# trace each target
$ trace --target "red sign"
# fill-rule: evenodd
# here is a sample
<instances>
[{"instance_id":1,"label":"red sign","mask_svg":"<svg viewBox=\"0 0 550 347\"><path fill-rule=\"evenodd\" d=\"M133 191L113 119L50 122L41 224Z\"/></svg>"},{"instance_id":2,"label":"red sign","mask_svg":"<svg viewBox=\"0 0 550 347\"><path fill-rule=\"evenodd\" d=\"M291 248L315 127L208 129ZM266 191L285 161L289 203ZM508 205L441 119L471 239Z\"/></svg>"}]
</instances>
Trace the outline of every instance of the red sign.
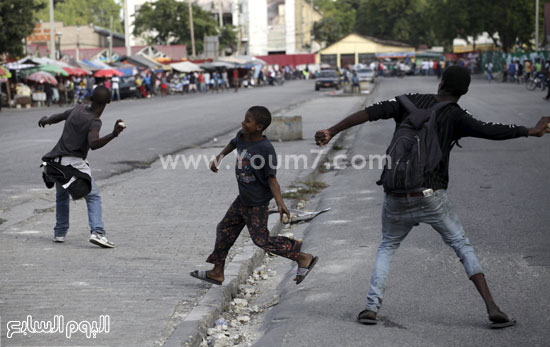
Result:
<instances>
[{"instance_id":1,"label":"red sign","mask_svg":"<svg viewBox=\"0 0 550 347\"><path fill-rule=\"evenodd\" d=\"M27 42L30 43L38 43L49 42L50 38L50 29L46 27L42 27L43 24L36 24L32 34L31 35L27 37Z\"/></svg>"}]
</instances>

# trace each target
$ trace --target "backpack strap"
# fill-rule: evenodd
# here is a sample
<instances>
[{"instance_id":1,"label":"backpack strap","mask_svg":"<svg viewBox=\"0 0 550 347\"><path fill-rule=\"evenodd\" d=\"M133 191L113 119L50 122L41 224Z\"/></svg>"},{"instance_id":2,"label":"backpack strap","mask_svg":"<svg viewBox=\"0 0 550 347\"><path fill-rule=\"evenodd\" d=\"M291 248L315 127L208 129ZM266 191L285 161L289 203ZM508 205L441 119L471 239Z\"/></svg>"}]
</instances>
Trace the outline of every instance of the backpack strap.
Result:
<instances>
[{"instance_id":1,"label":"backpack strap","mask_svg":"<svg viewBox=\"0 0 550 347\"><path fill-rule=\"evenodd\" d=\"M434 112L436 112L448 105L451 104L456 104L456 103L449 101L445 101L443 102L439 102L435 104L431 107L431 111Z\"/></svg>"},{"instance_id":2,"label":"backpack strap","mask_svg":"<svg viewBox=\"0 0 550 347\"><path fill-rule=\"evenodd\" d=\"M400 104L404 106L406 110L410 113L412 113L418 109L414 103L405 95L399 95L401 96L397 96L396 99Z\"/></svg>"}]
</instances>

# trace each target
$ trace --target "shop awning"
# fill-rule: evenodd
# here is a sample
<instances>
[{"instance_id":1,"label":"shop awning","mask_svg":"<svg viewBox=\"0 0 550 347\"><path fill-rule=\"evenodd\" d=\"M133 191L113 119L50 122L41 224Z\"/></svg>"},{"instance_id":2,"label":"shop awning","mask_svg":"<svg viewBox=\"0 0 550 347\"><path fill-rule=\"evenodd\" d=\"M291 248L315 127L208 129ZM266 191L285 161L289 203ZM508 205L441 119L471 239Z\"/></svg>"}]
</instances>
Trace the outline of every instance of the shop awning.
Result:
<instances>
[{"instance_id":1,"label":"shop awning","mask_svg":"<svg viewBox=\"0 0 550 347\"><path fill-rule=\"evenodd\" d=\"M186 72L202 71L202 69L199 65L186 61L187 62L183 62L173 63L169 65L174 69L180 72Z\"/></svg>"}]
</instances>

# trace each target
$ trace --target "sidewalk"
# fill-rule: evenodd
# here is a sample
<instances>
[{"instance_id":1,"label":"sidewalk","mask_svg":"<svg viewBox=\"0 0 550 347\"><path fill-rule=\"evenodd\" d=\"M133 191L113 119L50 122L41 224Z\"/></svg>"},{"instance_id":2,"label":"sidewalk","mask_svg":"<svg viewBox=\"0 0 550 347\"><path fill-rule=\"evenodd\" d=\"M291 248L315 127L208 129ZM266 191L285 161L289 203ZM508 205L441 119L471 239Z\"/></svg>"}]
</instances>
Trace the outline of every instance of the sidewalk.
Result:
<instances>
[{"instance_id":1,"label":"sidewalk","mask_svg":"<svg viewBox=\"0 0 550 347\"><path fill-rule=\"evenodd\" d=\"M116 249L101 249L89 243L86 208L84 202L71 203L71 228L64 244L55 244L50 240L53 236L55 193L52 189L49 201L43 204L44 212L0 232L0 259L3 275L0 290L1 346L73 345L145 346L162 345L199 302L211 286L190 277L188 273L193 269L210 267L205 261L212 248L215 238L215 226L238 193L233 171L234 159L230 157L224 160L218 174L211 173L203 161L197 170L186 170L180 162L176 169L163 169L160 161L155 162L150 169L139 170L99 182L103 203L105 224L109 239L116 243ZM327 97L314 100L287 111L284 115L303 115L304 140L273 144L278 154L307 154L312 160L313 136L315 130L325 127L360 107L364 97L334 98ZM52 321L54 315L63 315L66 322L99 321L101 315L109 315L110 331L89 339L77 332L68 340L64 334L14 334L10 340L6 338L6 322L26 320L28 314L36 321ZM212 146L183 151L181 155L215 155L234 135L236 131L220 139ZM287 186L304 174L304 170L279 170L278 177L282 187ZM244 230L230 256L237 257L249 236ZM272 215L271 226L279 216ZM198 319L193 331L198 332Z\"/></svg>"}]
</instances>

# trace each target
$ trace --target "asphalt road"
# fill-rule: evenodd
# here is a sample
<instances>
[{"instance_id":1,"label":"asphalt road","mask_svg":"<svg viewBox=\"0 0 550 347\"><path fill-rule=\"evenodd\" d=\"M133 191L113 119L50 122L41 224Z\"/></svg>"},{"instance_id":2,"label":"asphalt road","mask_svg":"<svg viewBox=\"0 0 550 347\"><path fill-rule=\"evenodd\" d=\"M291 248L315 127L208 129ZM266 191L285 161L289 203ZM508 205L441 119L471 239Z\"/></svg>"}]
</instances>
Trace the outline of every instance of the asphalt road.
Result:
<instances>
[{"instance_id":1,"label":"asphalt road","mask_svg":"<svg viewBox=\"0 0 550 347\"><path fill-rule=\"evenodd\" d=\"M148 167L151 162L158 159L160 154L174 153L186 148L198 145L238 127L248 107L255 105L265 105L273 114L323 94L314 91L313 81L289 81L282 86L247 89L240 89L237 94L231 90L225 93L200 95L178 95L138 100L125 100L109 104L101 118L103 122L102 135L111 131L115 121L120 118L125 120L127 128L122 135L98 151L90 151L88 158L95 179L99 180L137 168ZM0 162L4 163L0 169L0 209L33 197L29 192L44 187L41 179L39 166L41 156L50 151L59 139L63 128L63 122L43 129L36 125L41 116L62 112L65 108L55 106L35 110L15 110L3 109L0 113Z\"/></svg>"},{"instance_id":2,"label":"asphalt road","mask_svg":"<svg viewBox=\"0 0 550 347\"><path fill-rule=\"evenodd\" d=\"M413 229L394 257L378 326L366 326L356 323L355 318L364 307L381 231L380 217L383 192L375 183L380 175L380 170L356 170L350 167L342 171L325 173L320 177L331 185L321 195L318 209L332 207L331 211L316 218L305 232L303 250L321 256L317 266L304 283L297 287L292 281L295 269L282 259L278 268L288 274L278 286L280 302L265 318L261 331L265 333L254 346L524 346L547 346L549 341L550 273L550 223L549 208L550 136L542 138L523 138L500 142L466 138L461 141L463 148L455 148L451 155L449 195L483 267L497 304L519 322L516 327L498 331L487 329L488 321L483 303L454 253L429 226L423 225ZM531 126L543 115L548 115L548 103L540 99L543 94L530 92L517 85L488 84L481 80L474 80L469 94L459 102L480 120ZM363 124L349 134L350 142L344 146L346 154L383 154L391 139L394 124L391 120ZM408 91L436 92L437 82L431 78L384 79L371 98L372 102L393 97Z\"/></svg>"}]
</instances>

